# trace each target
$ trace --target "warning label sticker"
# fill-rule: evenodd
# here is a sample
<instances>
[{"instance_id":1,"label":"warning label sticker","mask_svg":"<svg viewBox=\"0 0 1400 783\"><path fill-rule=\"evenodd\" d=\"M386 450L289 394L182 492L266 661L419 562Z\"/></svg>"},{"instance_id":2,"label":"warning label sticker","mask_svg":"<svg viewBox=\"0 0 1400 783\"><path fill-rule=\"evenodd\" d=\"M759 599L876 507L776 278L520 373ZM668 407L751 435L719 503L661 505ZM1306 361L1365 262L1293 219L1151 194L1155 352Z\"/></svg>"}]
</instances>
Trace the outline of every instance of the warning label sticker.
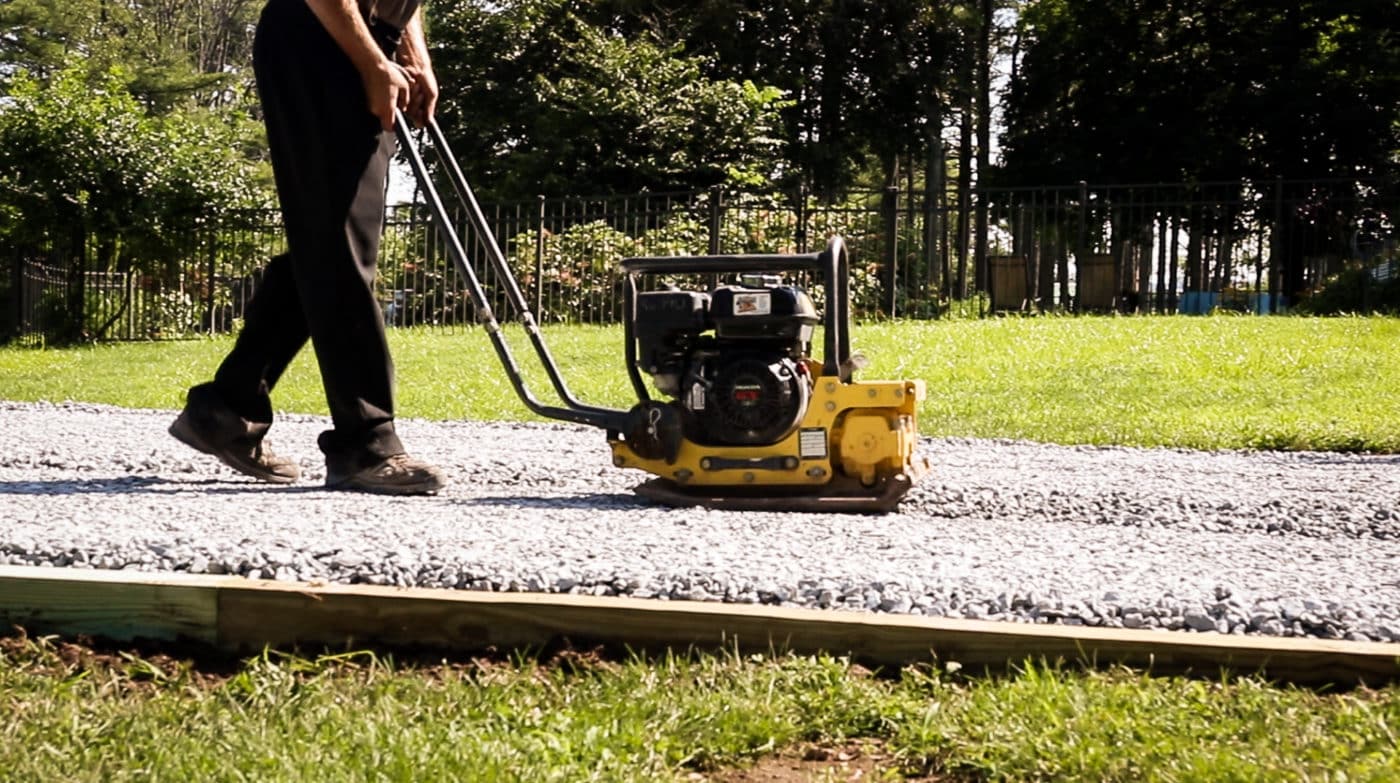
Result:
<instances>
[{"instance_id":1,"label":"warning label sticker","mask_svg":"<svg viewBox=\"0 0 1400 783\"><path fill-rule=\"evenodd\" d=\"M753 292L749 293L735 293L734 298L734 315L739 316L749 316L770 315L772 310L771 294L767 292Z\"/></svg>"},{"instance_id":2,"label":"warning label sticker","mask_svg":"<svg viewBox=\"0 0 1400 783\"><path fill-rule=\"evenodd\" d=\"M706 396L705 389L700 383L692 385L691 394L690 406L693 411L702 411L706 409Z\"/></svg>"},{"instance_id":3,"label":"warning label sticker","mask_svg":"<svg viewBox=\"0 0 1400 783\"><path fill-rule=\"evenodd\" d=\"M799 432L799 454L804 459L818 459L827 457L827 431L823 428L805 428Z\"/></svg>"}]
</instances>

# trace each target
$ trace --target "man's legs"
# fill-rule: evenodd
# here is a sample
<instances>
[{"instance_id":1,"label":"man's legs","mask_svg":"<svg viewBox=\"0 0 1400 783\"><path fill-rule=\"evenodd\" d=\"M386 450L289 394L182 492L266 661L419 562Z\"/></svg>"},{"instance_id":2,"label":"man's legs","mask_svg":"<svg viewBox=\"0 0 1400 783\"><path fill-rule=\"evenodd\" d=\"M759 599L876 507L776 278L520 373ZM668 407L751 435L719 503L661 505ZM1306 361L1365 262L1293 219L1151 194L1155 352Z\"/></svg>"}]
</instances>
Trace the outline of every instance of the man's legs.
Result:
<instances>
[{"instance_id":1,"label":"man's legs","mask_svg":"<svg viewBox=\"0 0 1400 783\"><path fill-rule=\"evenodd\" d=\"M244 314L244 324L234 347L219 367L212 382L204 385L242 417L253 422L270 425L273 419L269 394L287 367L306 342L309 336L296 287L290 255L285 253L273 257L265 268Z\"/></svg>"},{"instance_id":2,"label":"man's legs","mask_svg":"<svg viewBox=\"0 0 1400 783\"><path fill-rule=\"evenodd\" d=\"M265 10L255 39L254 64L291 257L290 270L304 324L316 353L334 427L319 440L330 467L359 470L403 451L393 428L393 367L373 286L384 204L384 187L392 141L368 110L359 75L304 2L272 0Z\"/></svg>"},{"instance_id":3,"label":"man's legs","mask_svg":"<svg viewBox=\"0 0 1400 783\"><path fill-rule=\"evenodd\" d=\"M290 256L283 253L270 260L244 313L244 325L232 351L222 362L213 381L190 388L185 409L170 431L176 438L202 452L214 455L234 469L257 478L278 483L290 483L299 478L300 468L293 460L277 456L263 442L274 418L269 393L309 336L292 273Z\"/></svg>"},{"instance_id":4,"label":"man's legs","mask_svg":"<svg viewBox=\"0 0 1400 783\"><path fill-rule=\"evenodd\" d=\"M393 426L393 367L373 286L384 207L384 188L393 140L368 110L359 74L302 1L271 0L264 12L255 40L254 61L290 253L273 260L255 297L236 346L208 386L251 423L272 419L268 393L308 335L316 352L334 426L319 439L328 466L328 484L386 492L432 492L442 485L440 472L406 458Z\"/></svg>"}]
</instances>

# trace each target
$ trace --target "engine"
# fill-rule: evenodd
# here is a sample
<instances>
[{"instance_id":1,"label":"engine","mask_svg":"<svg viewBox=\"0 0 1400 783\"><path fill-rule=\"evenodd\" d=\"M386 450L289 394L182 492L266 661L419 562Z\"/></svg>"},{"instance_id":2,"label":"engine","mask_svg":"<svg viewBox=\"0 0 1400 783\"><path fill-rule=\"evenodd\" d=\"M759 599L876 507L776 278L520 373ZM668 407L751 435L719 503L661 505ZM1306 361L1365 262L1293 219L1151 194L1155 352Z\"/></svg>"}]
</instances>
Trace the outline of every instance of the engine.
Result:
<instances>
[{"instance_id":1,"label":"engine","mask_svg":"<svg viewBox=\"0 0 1400 783\"><path fill-rule=\"evenodd\" d=\"M805 360L809 355L813 331L819 317L807 292L771 276L747 276L740 285L723 285L708 293L672 289L638 293L636 323L637 365L651 377L654 387L680 409L683 432L688 439L704 445L762 445L776 443L791 434L806 413L813 383Z\"/></svg>"}]
</instances>

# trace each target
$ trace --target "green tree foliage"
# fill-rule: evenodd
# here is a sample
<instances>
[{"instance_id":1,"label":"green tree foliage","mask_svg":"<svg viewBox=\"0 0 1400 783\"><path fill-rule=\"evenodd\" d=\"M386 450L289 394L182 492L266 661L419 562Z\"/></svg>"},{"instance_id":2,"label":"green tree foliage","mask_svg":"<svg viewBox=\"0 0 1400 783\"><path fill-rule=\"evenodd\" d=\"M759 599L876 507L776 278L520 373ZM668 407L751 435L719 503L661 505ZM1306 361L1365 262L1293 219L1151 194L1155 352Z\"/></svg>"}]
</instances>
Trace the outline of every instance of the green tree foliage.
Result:
<instances>
[{"instance_id":1,"label":"green tree foliage","mask_svg":"<svg viewBox=\"0 0 1400 783\"><path fill-rule=\"evenodd\" d=\"M518 199L539 194L586 194L687 189L728 182L767 181L779 164L775 132L783 99L781 91L749 81L707 77L711 63L645 36L623 37L584 18L583 4L569 0L514 0L504 3L465 3L439 9L431 19L434 64L443 85L443 123L469 176L493 196Z\"/></svg>"},{"instance_id":2,"label":"green tree foliage","mask_svg":"<svg viewBox=\"0 0 1400 783\"><path fill-rule=\"evenodd\" d=\"M260 125L252 120L251 24L260 0L6 0L0 3L0 252L0 300L12 298L10 265L44 260L67 275L66 295L50 290L39 309L66 325L62 339L101 336L126 310L134 281L168 289L155 295L161 322L177 331L189 328L195 308L180 278L179 261L188 258L202 227L222 220L235 206L267 203L272 181L258 162L265 157ZM125 297L116 312L85 305L86 272L119 272ZM165 265L167 274L152 276Z\"/></svg>"},{"instance_id":3,"label":"green tree foliage","mask_svg":"<svg viewBox=\"0 0 1400 783\"><path fill-rule=\"evenodd\" d=\"M1347 255L1347 243L1368 211L1395 198L1356 180L1395 181L1400 159L1400 4L1371 0L1302 0L1284 5L1247 0L1035 0L1021 14L1024 55L1007 101L1002 181L1010 184L1208 182L1202 192L1234 206L1184 219L1190 237L1187 286L1205 287L1198 274L1206 236L1228 238L1247 219L1274 226L1275 237L1270 262L1282 274L1283 293L1294 299L1307 291L1309 258ZM1114 225L1115 237L1135 233L1147 227Z\"/></svg>"},{"instance_id":4,"label":"green tree foliage","mask_svg":"<svg viewBox=\"0 0 1400 783\"><path fill-rule=\"evenodd\" d=\"M4 101L0 106L0 199L11 214L25 217L8 226L8 234L46 235L60 229L100 232L109 245L118 234L124 242L156 242L173 228L189 229L195 221L214 220L235 207L265 202L271 179L258 163L263 157L260 127L247 115L241 82L251 70L247 55L253 0L145 0L12 0L0 5L0 55Z\"/></svg>"},{"instance_id":5,"label":"green tree foliage","mask_svg":"<svg viewBox=\"0 0 1400 783\"><path fill-rule=\"evenodd\" d=\"M214 115L187 113L158 116L148 113L128 92L129 77L118 68L94 78L82 62L55 74L47 85L22 73L13 80L7 102L0 106L0 185L6 204L24 218L6 227L8 233L52 232L75 226L156 242L170 229L189 226L193 217L213 219L222 213L259 203L257 167L240 153L243 130Z\"/></svg>"},{"instance_id":6,"label":"green tree foliage","mask_svg":"<svg viewBox=\"0 0 1400 783\"><path fill-rule=\"evenodd\" d=\"M1004 139L1006 178L1021 183L1199 181L1251 178L1308 178L1379 175L1395 171L1400 135L1400 4L1370 0L1308 0L1282 5L1249 0L1038 0L1027 4L1021 16L1025 53L1007 103L1007 127Z\"/></svg>"},{"instance_id":7,"label":"green tree foliage","mask_svg":"<svg viewBox=\"0 0 1400 783\"><path fill-rule=\"evenodd\" d=\"M776 85L794 100L783 111L782 133L787 185L801 177L809 190L834 199L874 164L882 184L891 184L897 157L924 151L930 143L941 144L943 117L956 83L956 62L970 42L961 32L976 21L964 4L937 0L851 0L815 2L808 0L768 0L762 3L721 0L608 0L595 4L598 14L627 34L651 33L668 40L683 41L688 50L709 56L712 76Z\"/></svg>"},{"instance_id":8,"label":"green tree foliage","mask_svg":"<svg viewBox=\"0 0 1400 783\"><path fill-rule=\"evenodd\" d=\"M216 224L225 216L241 208L265 205L258 182L267 176L240 151L246 132L217 115L190 113L152 115L128 92L129 78L120 68L93 75L87 62L80 60L53 75L47 84L22 72L12 78L9 97L0 106L0 240L18 255L44 254L52 260L65 263L74 276L85 270L152 273L189 250L199 226ZM80 325L73 326L100 336L104 326ZM70 312L81 313L81 303L69 303Z\"/></svg>"},{"instance_id":9,"label":"green tree foliage","mask_svg":"<svg viewBox=\"0 0 1400 783\"><path fill-rule=\"evenodd\" d=\"M44 81L80 56L89 62L98 82L105 71L118 65L128 73L127 89L147 107L161 113L190 106L247 106L252 99L250 58L251 26L260 3L253 0L8 0L0 5L0 60L11 74L22 71Z\"/></svg>"}]
</instances>

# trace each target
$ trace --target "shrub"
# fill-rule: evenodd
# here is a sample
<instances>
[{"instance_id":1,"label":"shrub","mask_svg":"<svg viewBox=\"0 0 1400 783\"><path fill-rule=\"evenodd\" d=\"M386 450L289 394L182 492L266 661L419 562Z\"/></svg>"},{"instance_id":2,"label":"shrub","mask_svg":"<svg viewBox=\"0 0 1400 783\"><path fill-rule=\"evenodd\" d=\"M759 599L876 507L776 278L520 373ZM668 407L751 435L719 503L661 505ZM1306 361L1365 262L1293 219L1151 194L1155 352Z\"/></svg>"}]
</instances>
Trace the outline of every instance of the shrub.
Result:
<instances>
[{"instance_id":1,"label":"shrub","mask_svg":"<svg viewBox=\"0 0 1400 783\"><path fill-rule=\"evenodd\" d=\"M1356 263L1326 279L1298 304L1297 309L1300 313L1313 315L1368 314L1400 314L1400 261L1392 260L1373 267Z\"/></svg>"}]
</instances>

